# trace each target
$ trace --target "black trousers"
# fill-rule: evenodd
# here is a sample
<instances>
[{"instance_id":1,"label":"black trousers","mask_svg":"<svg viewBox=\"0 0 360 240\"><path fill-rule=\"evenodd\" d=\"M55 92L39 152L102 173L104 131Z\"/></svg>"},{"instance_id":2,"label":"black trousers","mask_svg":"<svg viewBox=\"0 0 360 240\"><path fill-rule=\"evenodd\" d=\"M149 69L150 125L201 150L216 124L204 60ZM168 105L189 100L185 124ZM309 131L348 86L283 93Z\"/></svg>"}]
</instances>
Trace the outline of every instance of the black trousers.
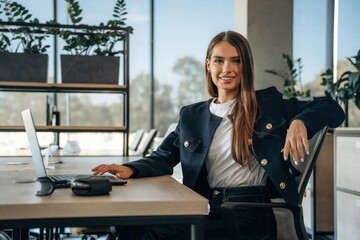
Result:
<instances>
[{"instance_id":1,"label":"black trousers","mask_svg":"<svg viewBox=\"0 0 360 240\"><path fill-rule=\"evenodd\" d=\"M209 192L210 214L205 216L205 240L225 240L229 239L228 232L224 226L224 222L220 215L220 205L225 202L269 202L269 199L265 196L263 187L259 186L253 187L223 188L212 188ZM275 240L277 236L276 227L276 221L272 209L264 208L242 208L237 215L237 222L241 235L240 240ZM119 240L129 239L134 240L185 240L190 239L190 225L150 225L146 226L139 226L123 227L119 228Z\"/></svg>"}]
</instances>

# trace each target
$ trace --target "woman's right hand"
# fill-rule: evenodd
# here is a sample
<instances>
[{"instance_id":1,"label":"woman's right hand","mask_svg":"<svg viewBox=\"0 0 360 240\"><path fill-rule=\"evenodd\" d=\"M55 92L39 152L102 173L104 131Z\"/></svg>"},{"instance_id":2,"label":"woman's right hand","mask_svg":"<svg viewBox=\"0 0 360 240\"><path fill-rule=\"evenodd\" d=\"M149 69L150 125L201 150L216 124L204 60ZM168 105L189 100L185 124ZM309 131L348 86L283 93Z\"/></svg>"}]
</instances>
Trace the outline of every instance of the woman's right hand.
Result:
<instances>
[{"instance_id":1,"label":"woman's right hand","mask_svg":"<svg viewBox=\"0 0 360 240\"><path fill-rule=\"evenodd\" d=\"M102 175L107 172L114 175L118 178L126 179L132 177L130 176L134 173L132 169L129 167L124 166L116 164L112 164L108 165L106 164L102 164L92 169L93 173L93 175Z\"/></svg>"}]
</instances>

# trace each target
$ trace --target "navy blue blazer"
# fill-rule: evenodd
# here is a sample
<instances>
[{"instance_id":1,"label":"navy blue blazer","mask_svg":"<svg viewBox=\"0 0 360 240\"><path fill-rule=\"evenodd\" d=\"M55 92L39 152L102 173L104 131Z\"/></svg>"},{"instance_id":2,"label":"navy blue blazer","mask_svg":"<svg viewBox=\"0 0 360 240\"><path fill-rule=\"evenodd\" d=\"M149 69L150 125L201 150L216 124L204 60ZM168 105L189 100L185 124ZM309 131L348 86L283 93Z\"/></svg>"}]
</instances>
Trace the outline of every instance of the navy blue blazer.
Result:
<instances>
[{"instance_id":1,"label":"navy blue blazer","mask_svg":"<svg viewBox=\"0 0 360 240\"><path fill-rule=\"evenodd\" d=\"M345 117L344 113L340 106L332 99L325 99L310 101L300 101L296 99L283 99L281 95L274 86L263 90L255 91L259 107L258 116L254 129L257 134L253 137L254 156L259 163L266 158L267 164L263 167L272 183L283 198L290 203L295 203L297 199L297 189L295 183L295 177L299 173L292 165L291 161L284 161L281 150L284 146L287 130L292 120L299 119L305 123L308 133L308 138L326 125L332 128L339 126L343 121ZM222 119L210 113L209 108L210 100L183 107L180 112L180 118L176 130L166 137L160 146L149 156L142 159L124 164L126 166L131 166L135 171L132 177L136 178L172 174L175 165L181 162L183 173L183 183L190 188L206 197L209 189L205 164L206 157L215 132Z\"/></svg>"}]
</instances>

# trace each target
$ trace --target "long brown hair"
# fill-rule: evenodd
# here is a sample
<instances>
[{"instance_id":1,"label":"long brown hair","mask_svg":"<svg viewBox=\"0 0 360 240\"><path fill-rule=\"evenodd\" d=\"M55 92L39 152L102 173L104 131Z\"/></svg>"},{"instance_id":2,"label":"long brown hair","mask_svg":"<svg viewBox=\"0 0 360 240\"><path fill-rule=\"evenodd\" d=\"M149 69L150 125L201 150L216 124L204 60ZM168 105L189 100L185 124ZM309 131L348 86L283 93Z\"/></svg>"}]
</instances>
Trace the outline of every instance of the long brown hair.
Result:
<instances>
[{"instance_id":1,"label":"long brown hair","mask_svg":"<svg viewBox=\"0 0 360 240\"><path fill-rule=\"evenodd\" d=\"M242 165L250 164L252 141L254 130L254 125L256 120L257 108L257 102L254 87L254 69L252 52L249 43L245 37L238 33L233 31L229 31L225 32L221 32L212 39L208 47L207 52L206 59L210 60L211 58L214 46L219 43L224 41L229 43L235 47L240 58L240 61L242 65L242 74L238 92L236 102L230 117L233 125L232 127L231 150L233 159L237 162ZM218 97L218 90L212 79L211 74L208 70L206 63L205 62L205 67L208 91L211 97Z\"/></svg>"}]
</instances>

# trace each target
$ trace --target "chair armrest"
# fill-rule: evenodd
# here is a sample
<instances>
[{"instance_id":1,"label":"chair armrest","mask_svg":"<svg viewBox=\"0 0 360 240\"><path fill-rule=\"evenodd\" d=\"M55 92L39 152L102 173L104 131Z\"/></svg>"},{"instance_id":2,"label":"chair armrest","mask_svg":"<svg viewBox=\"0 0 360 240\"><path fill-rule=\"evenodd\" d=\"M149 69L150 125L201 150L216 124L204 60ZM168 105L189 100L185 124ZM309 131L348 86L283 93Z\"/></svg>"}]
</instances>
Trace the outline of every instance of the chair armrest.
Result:
<instances>
[{"instance_id":1,"label":"chair armrest","mask_svg":"<svg viewBox=\"0 0 360 240\"><path fill-rule=\"evenodd\" d=\"M227 210L236 210L236 208L248 207L259 208L282 208L287 209L293 212L297 212L301 206L286 204L288 203L264 203L244 202L226 202L222 204L221 203L220 209Z\"/></svg>"},{"instance_id":2,"label":"chair armrest","mask_svg":"<svg viewBox=\"0 0 360 240\"><path fill-rule=\"evenodd\" d=\"M247 202L226 202L222 204L221 203L221 207L229 208L238 207L248 207L265 208L287 208L293 206L285 203L265 203Z\"/></svg>"}]
</instances>

